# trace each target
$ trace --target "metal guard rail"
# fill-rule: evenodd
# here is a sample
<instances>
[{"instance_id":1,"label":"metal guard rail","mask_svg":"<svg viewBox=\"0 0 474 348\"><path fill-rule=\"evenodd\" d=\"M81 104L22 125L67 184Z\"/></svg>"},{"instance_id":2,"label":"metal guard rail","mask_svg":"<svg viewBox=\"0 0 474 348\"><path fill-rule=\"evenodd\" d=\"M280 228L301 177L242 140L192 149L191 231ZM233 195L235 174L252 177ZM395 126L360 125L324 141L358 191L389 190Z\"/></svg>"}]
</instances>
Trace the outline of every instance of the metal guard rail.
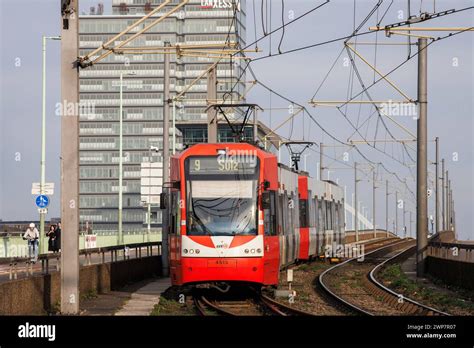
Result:
<instances>
[{"instance_id":1,"label":"metal guard rail","mask_svg":"<svg viewBox=\"0 0 474 348\"><path fill-rule=\"evenodd\" d=\"M105 263L105 254L109 252L111 253L109 262L117 262L119 257L119 251L123 251L123 260L130 259L130 255L129 250L135 249L135 258L142 258L142 249L146 247L146 257L153 256L153 248L157 246L157 255L161 255L161 250L162 242L148 242L144 243L136 243L96 248L84 249L79 250L79 256L85 256L85 265L92 265L92 254L101 254L101 263ZM0 264L9 264L9 280L16 279L18 271L17 266L20 263L25 263L25 272L29 275L33 275L33 264L31 261L30 257L10 257L0 260ZM41 261L41 271L44 275L49 273L49 261L52 259L56 259L56 270L59 271L61 253L50 253L46 254L40 254L37 261Z\"/></svg>"},{"instance_id":2,"label":"metal guard rail","mask_svg":"<svg viewBox=\"0 0 474 348\"><path fill-rule=\"evenodd\" d=\"M461 242L435 242L433 241L428 244L428 255L433 257L451 260L462 262L474 263L474 244L464 244Z\"/></svg>"}]
</instances>

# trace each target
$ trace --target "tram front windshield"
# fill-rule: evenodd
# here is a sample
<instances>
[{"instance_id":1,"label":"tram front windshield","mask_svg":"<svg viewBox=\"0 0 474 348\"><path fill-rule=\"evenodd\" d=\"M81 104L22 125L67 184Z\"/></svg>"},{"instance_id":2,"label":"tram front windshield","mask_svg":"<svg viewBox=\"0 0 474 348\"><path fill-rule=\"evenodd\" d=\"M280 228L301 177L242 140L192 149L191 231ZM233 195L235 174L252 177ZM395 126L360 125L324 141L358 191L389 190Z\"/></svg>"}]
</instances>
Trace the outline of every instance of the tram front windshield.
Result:
<instances>
[{"instance_id":1,"label":"tram front windshield","mask_svg":"<svg viewBox=\"0 0 474 348\"><path fill-rule=\"evenodd\" d=\"M230 157L222 158L217 156L211 157L191 157L186 160L186 182L187 234L197 236L207 235L216 236L257 235L257 196L259 165L257 157L248 157L242 158Z\"/></svg>"}]
</instances>

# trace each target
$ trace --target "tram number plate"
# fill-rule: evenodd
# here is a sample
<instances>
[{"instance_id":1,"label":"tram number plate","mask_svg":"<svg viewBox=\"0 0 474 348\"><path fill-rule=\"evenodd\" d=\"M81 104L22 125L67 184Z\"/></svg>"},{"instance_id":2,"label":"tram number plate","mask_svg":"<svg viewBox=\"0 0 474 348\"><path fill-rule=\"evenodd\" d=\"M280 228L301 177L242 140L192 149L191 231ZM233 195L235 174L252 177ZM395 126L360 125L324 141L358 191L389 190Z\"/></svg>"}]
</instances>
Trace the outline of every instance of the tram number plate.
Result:
<instances>
[{"instance_id":1,"label":"tram number plate","mask_svg":"<svg viewBox=\"0 0 474 348\"><path fill-rule=\"evenodd\" d=\"M236 260L208 260L208 264L207 262L208 267L236 267Z\"/></svg>"}]
</instances>

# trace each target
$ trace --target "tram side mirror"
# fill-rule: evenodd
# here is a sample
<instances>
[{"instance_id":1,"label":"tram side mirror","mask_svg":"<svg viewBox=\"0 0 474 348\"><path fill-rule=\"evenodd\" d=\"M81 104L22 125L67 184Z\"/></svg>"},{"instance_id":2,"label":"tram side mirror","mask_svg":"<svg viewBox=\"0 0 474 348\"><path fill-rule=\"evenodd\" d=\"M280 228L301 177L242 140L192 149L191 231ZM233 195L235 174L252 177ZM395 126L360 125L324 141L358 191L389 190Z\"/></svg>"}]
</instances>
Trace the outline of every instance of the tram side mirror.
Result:
<instances>
[{"instance_id":1,"label":"tram side mirror","mask_svg":"<svg viewBox=\"0 0 474 348\"><path fill-rule=\"evenodd\" d=\"M263 210L270 209L270 192L268 191L262 193L262 208Z\"/></svg>"},{"instance_id":2,"label":"tram side mirror","mask_svg":"<svg viewBox=\"0 0 474 348\"><path fill-rule=\"evenodd\" d=\"M160 193L160 209L163 210L167 208L166 205L166 194L167 193L164 192Z\"/></svg>"},{"instance_id":3,"label":"tram side mirror","mask_svg":"<svg viewBox=\"0 0 474 348\"><path fill-rule=\"evenodd\" d=\"M266 180L265 180L263 184L264 190L266 190L270 188L270 182Z\"/></svg>"}]
</instances>

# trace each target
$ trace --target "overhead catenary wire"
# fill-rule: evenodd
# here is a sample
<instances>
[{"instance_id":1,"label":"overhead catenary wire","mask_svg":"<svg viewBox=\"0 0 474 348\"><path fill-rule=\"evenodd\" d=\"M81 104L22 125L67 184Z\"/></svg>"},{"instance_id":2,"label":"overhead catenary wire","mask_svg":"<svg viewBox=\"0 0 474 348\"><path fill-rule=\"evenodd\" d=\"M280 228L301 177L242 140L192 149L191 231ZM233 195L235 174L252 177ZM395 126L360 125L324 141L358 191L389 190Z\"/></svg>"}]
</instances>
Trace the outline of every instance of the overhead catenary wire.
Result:
<instances>
[{"instance_id":1,"label":"overhead catenary wire","mask_svg":"<svg viewBox=\"0 0 474 348\"><path fill-rule=\"evenodd\" d=\"M298 51L310 47L314 47L325 44L337 41L342 39L346 39L351 36L346 36L336 39L330 40L323 42L311 45L298 48L293 50L282 52L282 54L285 54ZM408 59L393 69L382 77L375 81L369 86L365 90L369 89L374 85L381 81L384 77L389 75L405 64L409 60L416 56L418 52ZM334 137L328 132L324 129L321 126L308 111L307 109L303 107L312 121L328 135L336 141L340 143L344 143L338 139ZM454 33L451 33L443 37L436 38L429 44L460 33L464 31L465 30ZM392 172L386 168L384 164L380 165L384 170L393 175L401 182L404 183L400 179L397 173ZM253 74L250 64L250 60L244 70L250 70ZM265 85L263 87L267 88L271 93L276 93L272 89ZM351 100L361 95L365 91L363 91L357 95L352 96ZM365 35L370 33L368 32L364 33L358 33L355 35ZM357 150L362 157L365 155L356 147ZM256 79L258 84L262 86L262 82ZM274 57L281 54L276 54L271 56ZM271 30L273 32L279 29ZM258 41L263 38L255 40ZM268 56L261 58L268 58ZM299 105L298 102L294 104ZM256 60L261 59L257 58Z\"/></svg>"},{"instance_id":2,"label":"overhead catenary wire","mask_svg":"<svg viewBox=\"0 0 474 348\"><path fill-rule=\"evenodd\" d=\"M281 53L281 45L282 45L285 34L285 29L284 12L285 9L284 0L281 0L282 8L282 17L281 15L282 23L282 33L278 48L279 53Z\"/></svg>"},{"instance_id":3,"label":"overhead catenary wire","mask_svg":"<svg viewBox=\"0 0 474 348\"><path fill-rule=\"evenodd\" d=\"M257 78L251 67L249 69L253 76L253 77L258 84L272 93L276 95L286 101L294 104L304 109L312 121L326 134L333 140L338 143L342 145L349 145L343 141L342 141L336 137L324 128L314 117L308 110L306 107L290 99L275 91L259 80ZM400 176L395 172L390 171L384 164L381 164L382 168L389 174L394 176L400 183L404 183ZM372 164L376 164L377 163L371 160L361 152L357 145L350 144L359 154L363 158L368 162ZM414 196L413 190L412 192L411 189L407 188L412 194Z\"/></svg>"}]
</instances>

